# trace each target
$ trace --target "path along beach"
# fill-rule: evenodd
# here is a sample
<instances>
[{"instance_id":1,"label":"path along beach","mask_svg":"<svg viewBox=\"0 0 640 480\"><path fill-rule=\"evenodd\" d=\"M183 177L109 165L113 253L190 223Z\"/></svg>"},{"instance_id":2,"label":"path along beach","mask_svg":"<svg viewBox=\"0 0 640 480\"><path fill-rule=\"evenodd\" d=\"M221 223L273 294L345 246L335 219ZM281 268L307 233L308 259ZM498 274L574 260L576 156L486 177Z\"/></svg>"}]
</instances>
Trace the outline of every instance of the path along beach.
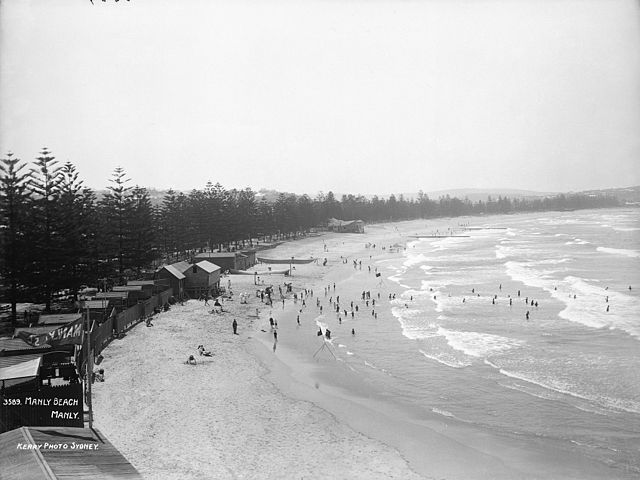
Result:
<instances>
[{"instance_id":1,"label":"path along beach","mask_svg":"<svg viewBox=\"0 0 640 480\"><path fill-rule=\"evenodd\" d=\"M374 273L394 254L381 248L402 240L393 225L370 226L366 235L329 234L286 243L267 253L270 258L321 258L321 262L295 266L292 277L277 275L260 277L265 284L274 286L273 306L267 306L257 295L253 276L233 275L221 279L225 287L230 279L234 299L223 302L224 313L210 313L212 306L192 299L154 317L153 328L140 324L120 340L114 340L104 353L105 382L94 385L95 424L146 478L214 478L431 479L634 478L551 439L506 434L458 421L452 417L411 407L394 397L373 377L389 375L380 368L372 378L353 366L354 353L340 343L342 337L374 349L366 330L376 313L379 334L398 335L401 326L391 312L395 304L387 297L399 290L397 285ZM325 338L315 335L320 327L332 330L332 341L323 349ZM277 286L292 282L293 291L280 300ZM361 292L369 291L377 303L366 305ZM200 344L213 353L211 357L197 355ZM268 318L277 320L277 345ZM196 366L184 363L190 354L196 356ZM340 319L333 305L340 295ZM232 322L237 319L238 335L233 335ZM248 293L248 303L239 302L242 293ZM351 301L359 307L352 317Z\"/></svg>"}]
</instances>

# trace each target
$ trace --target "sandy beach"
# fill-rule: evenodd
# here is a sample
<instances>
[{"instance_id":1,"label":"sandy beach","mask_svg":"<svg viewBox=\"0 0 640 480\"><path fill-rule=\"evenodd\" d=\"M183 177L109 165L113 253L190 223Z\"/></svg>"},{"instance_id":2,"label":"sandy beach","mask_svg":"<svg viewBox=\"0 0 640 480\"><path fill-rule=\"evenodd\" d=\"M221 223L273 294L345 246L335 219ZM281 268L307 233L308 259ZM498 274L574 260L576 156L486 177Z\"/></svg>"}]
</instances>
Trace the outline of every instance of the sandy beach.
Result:
<instances>
[{"instance_id":1,"label":"sandy beach","mask_svg":"<svg viewBox=\"0 0 640 480\"><path fill-rule=\"evenodd\" d=\"M397 322L390 321L390 304L384 300L394 287L376 277L372 261L395 254L379 248L399 240L391 227L372 226L366 236L331 234L290 242L262 253L270 258L328 258L326 268L320 262L296 266L292 277L268 276L260 279L275 286L274 306L266 306L257 295L253 276L232 275L221 279L226 287L230 280L234 299L223 302L224 313L213 313L202 301L190 300L154 317L152 328L139 324L125 338L114 340L104 353L105 382L94 385L95 424L146 478L323 478L402 479L435 478L459 479L482 478L605 478L608 472L602 466L547 441L528 441L486 432L437 415L425 416L386 401L384 392L376 391L338 356L334 357L341 336L359 336L358 316L371 315L372 308L363 306L362 291L382 294L375 307L382 329L398 330ZM351 300L361 307L355 316L341 314L339 321L329 303L340 295L342 308L349 310ZM316 335L319 323L332 329L334 341L323 348L323 338ZM293 292L286 294L284 304L278 300L278 284L293 283ZM197 346L201 344L214 355L210 357L198 356ZM278 322L276 347L269 317ZM196 357L197 365L186 365L189 354ZM248 303L240 303L239 293L248 293ZM232 320L238 321L238 335L233 335ZM376 249L364 247L370 241L379 241ZM306 288L307 296L294 301L293 293L302 296Z\"/></svg>"}]
</instances>

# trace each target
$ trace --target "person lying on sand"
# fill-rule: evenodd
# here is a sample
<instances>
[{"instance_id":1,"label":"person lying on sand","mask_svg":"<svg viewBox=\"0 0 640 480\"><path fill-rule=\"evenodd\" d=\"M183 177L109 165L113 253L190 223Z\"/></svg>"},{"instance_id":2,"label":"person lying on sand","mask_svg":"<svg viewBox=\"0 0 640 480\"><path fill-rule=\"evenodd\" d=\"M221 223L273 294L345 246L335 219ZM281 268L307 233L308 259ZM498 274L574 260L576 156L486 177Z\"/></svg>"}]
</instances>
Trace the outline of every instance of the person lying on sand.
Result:
<instances>
[{"instance_id":1,"label":"person lying on sand","mask_svg":"<svg viewBox=\"0 0 640 480\"><path fill-rule=\"evenodd\" d=\"M203 345L199 345L198 348L199 354L202 356L206 356L208 357L213 356L212 352L210 351L206 351L204 346Z\"/></svg>"},{"instance_id":2,"label":"person lying on sand","mask_svg":"<svg viewBox=\"0 0 640 480\"><path fill-rule=\"evenodd\" d=\"M185 363L189 365L196 365L197 363L195 357L192 355L190 355Z\"/></svg>"}]
</instances>

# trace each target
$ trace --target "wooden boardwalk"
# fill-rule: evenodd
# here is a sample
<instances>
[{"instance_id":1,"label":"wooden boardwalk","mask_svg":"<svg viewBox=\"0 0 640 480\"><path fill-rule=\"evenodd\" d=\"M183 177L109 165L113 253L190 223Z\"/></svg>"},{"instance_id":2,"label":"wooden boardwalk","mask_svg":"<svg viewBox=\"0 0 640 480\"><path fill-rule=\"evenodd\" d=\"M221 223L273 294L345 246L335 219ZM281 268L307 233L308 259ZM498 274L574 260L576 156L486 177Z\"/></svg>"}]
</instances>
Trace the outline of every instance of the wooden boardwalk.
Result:
<instances>
[{"instance_id":1,"label":"wooden boardwalk","mask_svg":"<svg viewBox=\"0 0 640 480\"><path fill-rule=\"evenodd\" d=\"M0 476L3 480L44 479L90 479L94 480L111 479L142 479L137 471L117 449L96 429L65 427L22 427L11 431L0 434ZM40 448L28 448L35 445Z\"/></svg>"}]
</instances>

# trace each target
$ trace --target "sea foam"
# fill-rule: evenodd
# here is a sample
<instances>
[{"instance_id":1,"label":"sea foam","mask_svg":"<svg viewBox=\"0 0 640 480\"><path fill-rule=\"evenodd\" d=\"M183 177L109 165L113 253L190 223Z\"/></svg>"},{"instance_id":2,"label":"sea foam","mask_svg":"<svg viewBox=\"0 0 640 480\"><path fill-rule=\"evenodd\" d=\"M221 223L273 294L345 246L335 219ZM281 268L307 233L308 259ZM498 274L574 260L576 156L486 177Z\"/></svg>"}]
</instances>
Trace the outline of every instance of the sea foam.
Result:
<instances>
[{"instance_id":1,"label":"sea foam","mask_svg":"<svg viewBox=\"0 0 640 480\"><path fill-rule=\"evenodd\" d=\"M640 258L640 252L636 250L624 249L620 249L605 247L597 247L597 250L601 252L606 253L617 255L625 256L633 258Z\"/></svg>"},{"instance_id":2,"label":"sea foam","mask_svg":"<svg viewBox=\"0 0 640 480\"><path fill-rule=\"evenodd\" d=\"M455 350L461 351L466 355L479 358L490 356L490 355L504 352L511 349L521 347L526 342L492 334L468 331L461 331L449 330L442 327L438 327L437 334L444 336L449 346Z\"/></svg>"}]
</instances>

